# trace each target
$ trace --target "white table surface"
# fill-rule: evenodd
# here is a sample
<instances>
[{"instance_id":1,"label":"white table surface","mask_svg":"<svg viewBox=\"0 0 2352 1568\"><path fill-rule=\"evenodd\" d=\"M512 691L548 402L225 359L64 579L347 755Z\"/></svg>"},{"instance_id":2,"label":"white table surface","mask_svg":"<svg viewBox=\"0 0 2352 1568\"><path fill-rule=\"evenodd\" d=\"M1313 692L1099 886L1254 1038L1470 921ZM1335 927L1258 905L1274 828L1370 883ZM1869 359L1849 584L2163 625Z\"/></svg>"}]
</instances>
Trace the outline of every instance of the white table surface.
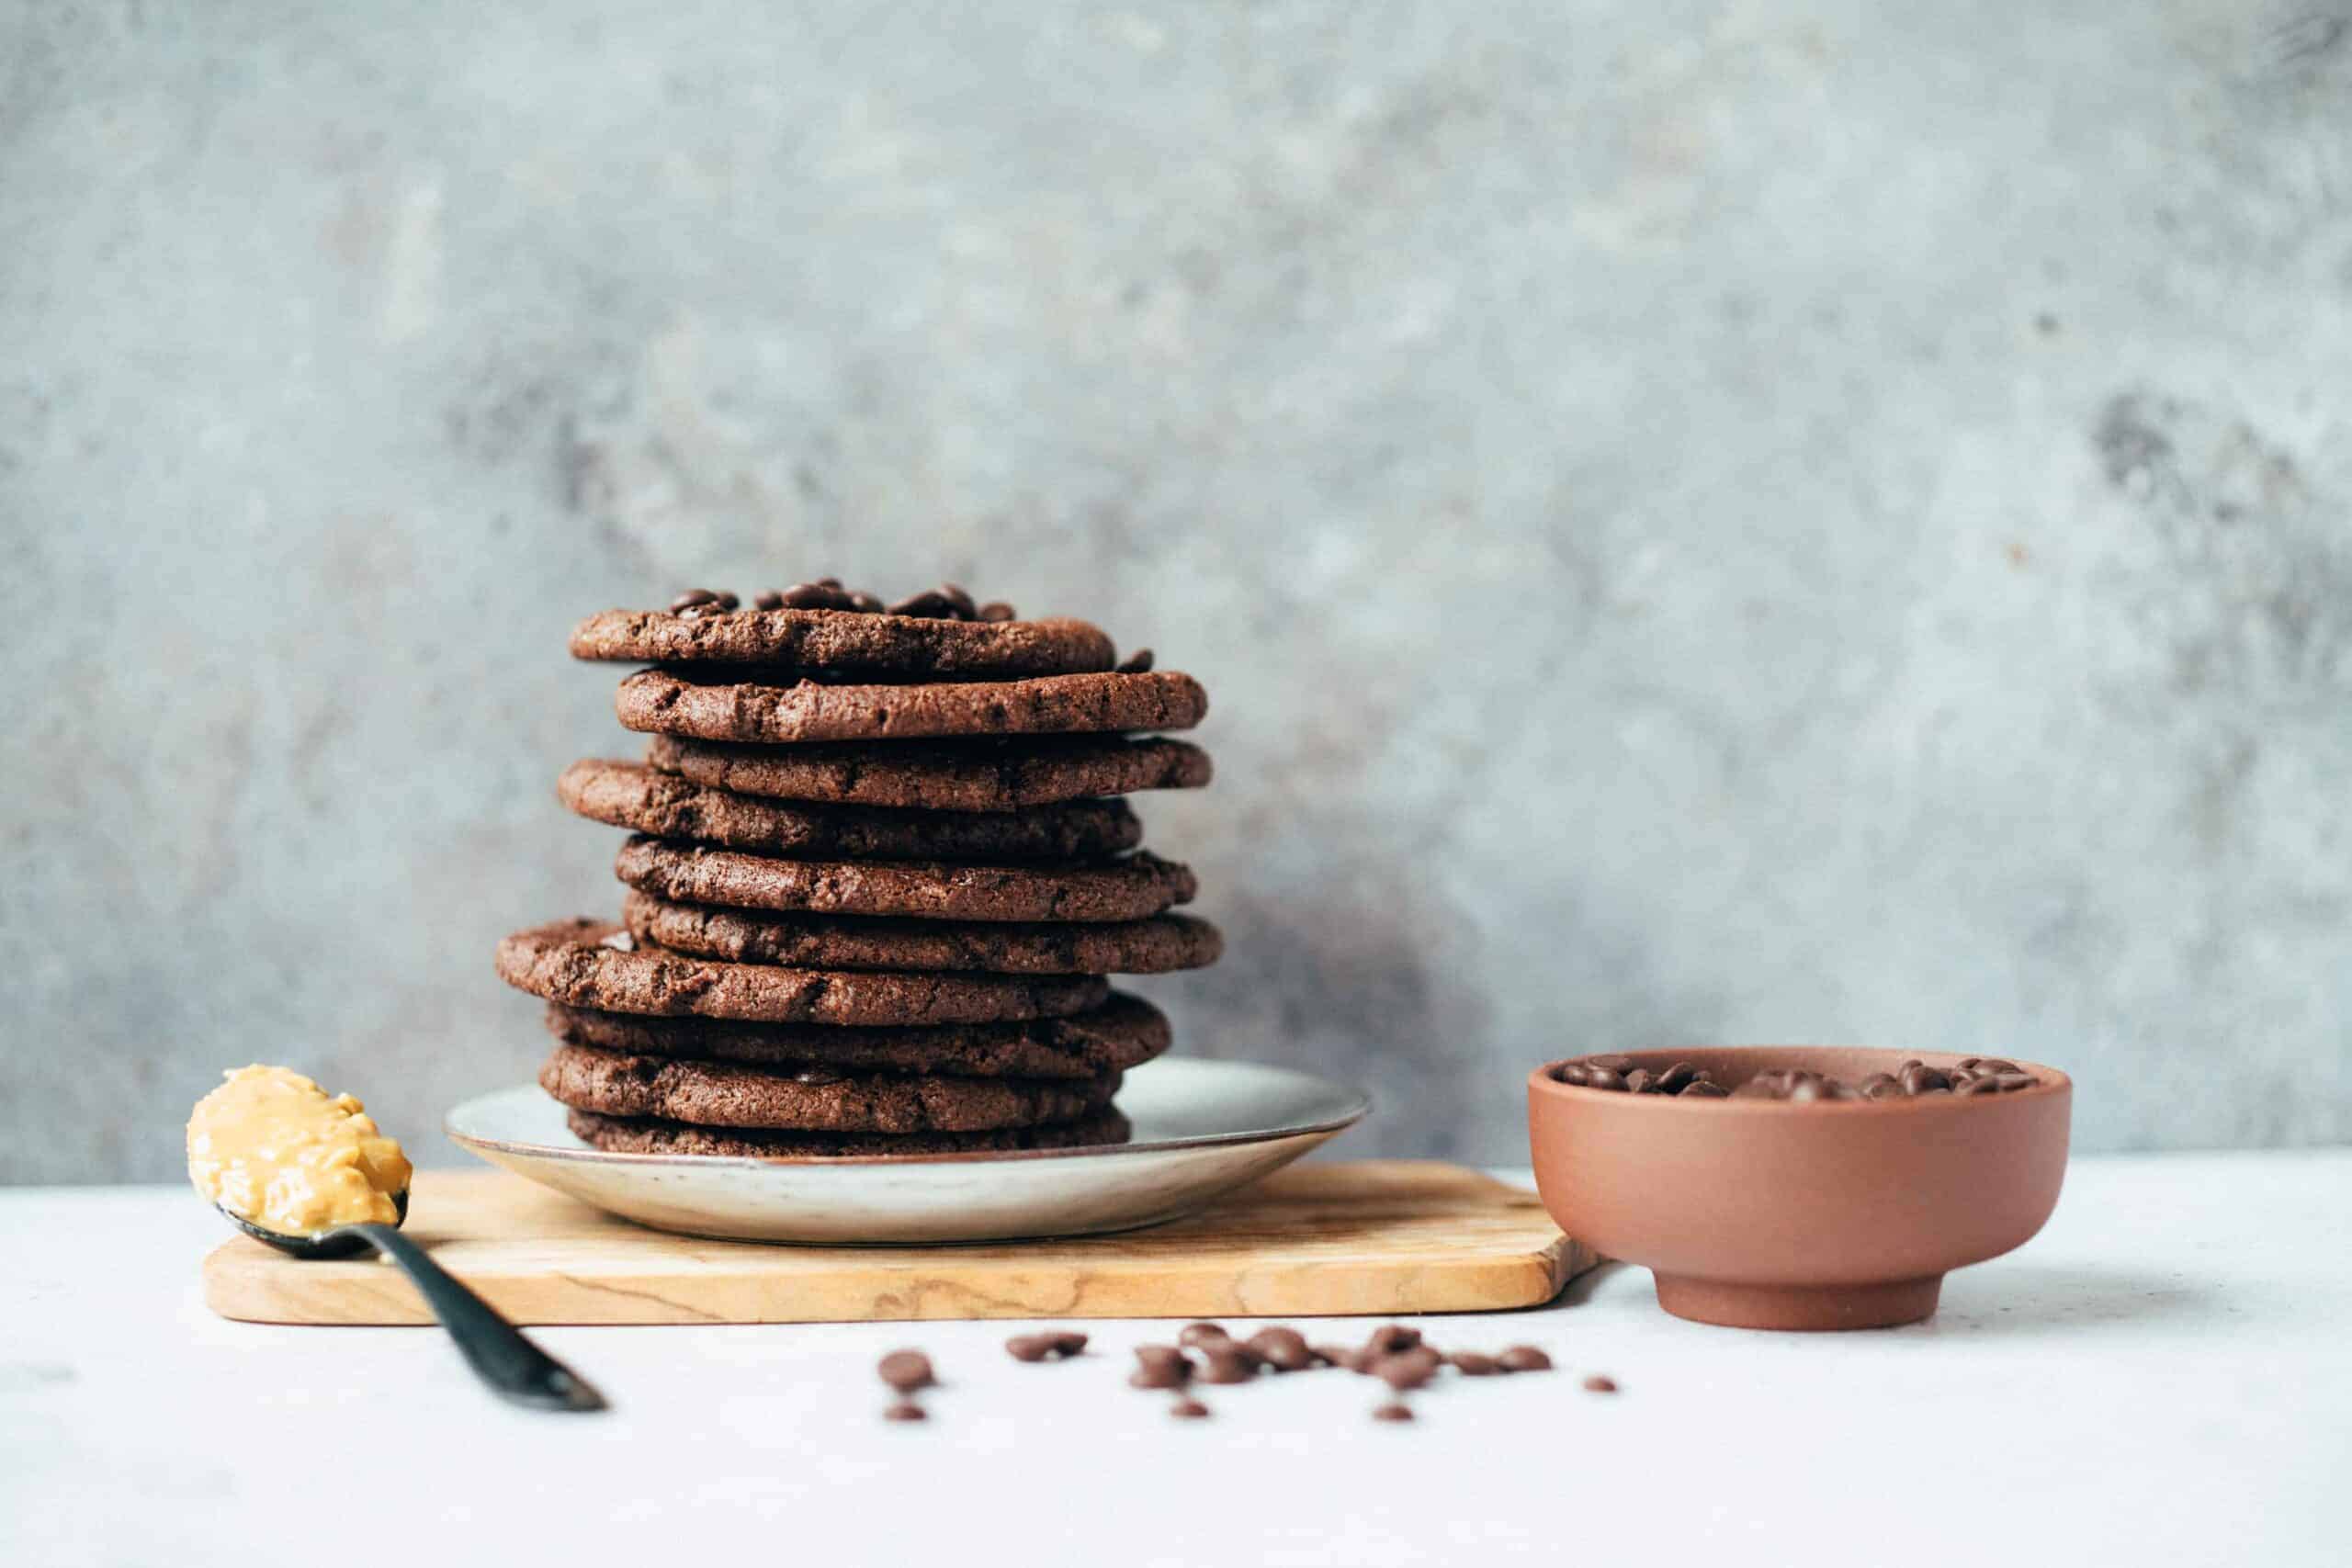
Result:
<instances>
[{"instance_id":1,"label":"white table surface","mask_svg":"<svg viewBox=\"0 0 2352 1568\"><path fill-rule=\"evenodd\" d=\"M1350 1564L1487 1562L1911 1563L2343 1563L2352 1561L2352 1151L2079 1159L2051 1227L2019 1254L1953 1276L1929 1325L1847 1336L1754 1335L1681 1324L1657 1310L1645 1272L1611 1268L1548 1310L1420 1321L1445 1346L1543 1345L1560 1361L1557 1374L1447 1382L1419 1398L1414 1426L1372 1423L1376 1384L1337 1371L1204 1391L1215 1418L1182 1424L1125 1382L1131 1345L1169 1337L1171 1324L1091 1323L1098 1352L1068 1364L1018 1365L1000 1348L1011 1324L539 1329L616 1401L606 1416L533 1416L492 1402L435 1330L266 1327L216 1320L198 1301L195 1268L221 1226L185 1189L0 1190L0 1564L323 1565L347 1556L303 1530L319 1518L355 1531L367 1563L691 1564ZM925 1426L885 1424L875 1356L905 1344L927 1348L944 1377ZM1579 1391L1589 1371L1621 1381L1613 1399Z\"/></svg>"}]
</instances>

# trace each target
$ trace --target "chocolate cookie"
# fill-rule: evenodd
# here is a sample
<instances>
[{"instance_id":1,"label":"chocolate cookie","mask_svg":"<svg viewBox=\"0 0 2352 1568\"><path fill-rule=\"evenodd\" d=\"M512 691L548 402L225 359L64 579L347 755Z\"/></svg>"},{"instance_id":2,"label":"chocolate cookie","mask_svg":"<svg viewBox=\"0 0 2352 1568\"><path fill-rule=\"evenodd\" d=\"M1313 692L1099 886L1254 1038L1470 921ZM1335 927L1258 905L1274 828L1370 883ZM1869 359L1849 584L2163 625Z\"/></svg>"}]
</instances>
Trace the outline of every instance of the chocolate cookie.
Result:
<instances>
[{"instance_id":1,"label":"chocolate cookie","mask_svg":"<svg viewBox=\"0 0 2352 1568\"><path fill-rule=\"evenodd\" d=\"M616 1012L782 1022L857 1025L922 1025L996 1021L1069 1015L1100 1005L1109 995L1107 983L1098 977L1057 977L825 971L717 962L638 947L618 926L589 919L571 919L514 933L499 943L495 966L506 983L552 1001Z\"/></svg>"},{"instance_id":2,"label":"chocolate cookie","mask_svg":"<svg viewBox=\"0 0 2352 1568\"><path fill-rule=\"evenodd\" d=\"M758 915L741 910L669 903L632 890L625 900L623 919L637 940L680 953L730 961L822 968L888 970L976 970L998 973L1082 975L1163 973L1208 965L1220 956L1223 942L1215 926L1193 917L1170 914L1142 920L1097 924L929 921L851 917Z\"/></svg>"},{"instance_id":3,"label":"chocolate cookie","mask_svg":"<svg viewBox=\"0 0 2352 1568\"><path fill-rule=\"evenodd\" d=\"M1116 860L1054 865L972 865L929 862L865 863L785 860L637 836L623 845L615 870L621 882L664 900L743 908L981 921L1130 921L1147 918L1193 897L1197 883L1189 869L1142 850Z\"/></svg>"},{"instance_id":4,"label":"chocolate cookie","mask_svg":"<svg viewBox=\"0 0 2352 1568\"><path fill-rule=\"evenodd\" d=\"M591 615L573 628L570 640L571 654L581 660L692 664L796 666L821 670L855 670L906 676L1046 675L1110 670L1116 657L1111 638L1088 622L1064 618L986 622L786 607L694 614L611 610Z\"/></svg>"},{"instance_id":5,"label":"chocolate cookie","mask_svg":"<svg viewBox=\"0 0 2352 1568\"><path fill-rule=\"evenodd\" d=\"M791 858L981 861L1088 858L1131 849L1141 840L1142 825L1122 799L1089 800L1005 812L947 813L835 806L791 806L703 785L632 761L588 760L574 763L560 778L557 795L569 808L592 819L665 838L702 841Z\"/></svg>"},{"instance_id":6,"label":"chocolate cookie","mask_svg":"<svg viewBox=\"0 0 2352 1568\"><path fill-rule=\"evenodd\" d=\"M621 682L615 705L622 725L631 729L718 741L782 743L915 738L1180 729L1197 725L1207 710L1206 694L1192 677L1177 672L1095 672L1001 682L883 685L771 684L704 681L674 669L640 670Z\"/></svg>"},{"instance_id":7,"label":"chocolate cookie","mask_svg":"<svg viewBox=\"0 0 2352 1568\"><path fill-rule=\"evenodd\" d=\"M1111 735L929 742L842 743L771 747L732 745L656 735L650 743L647 761L654 769L738 794L799 800L937 811L993 812L1146 790L1203 787L1213 776L1209 755L1192 743L1161 738L1131 739Z\"/></svg>"},{"instance_id":8,"label":"chocolate cookie","mask_svg":"<svg viewBox=\"0 0 2352 1568\"><path fill-rule=\"evenodd\" d=\"M1058 1081L842 1074L820 1068L789 1075L734 1065L624 1054L560 1043L540 1067L540 1086L567 1107L615 1116L648 1117L705 1126L902 1135L935 1132L980 1132L1069 1121L1102 1111L1120 1084L1116 1073L1090 1080Z\"/></svg>"},{"instance_id":9,"label":"chocolate cookie","mask_svg":"<svg viewBox=\"0 0 2352 1568\"><path fill-rule=\"evenodd\" d=\"M819 1066L852 1070L989 1077L1092 1078L1136 1066L1165 1053L1170 1043L1170 1025L1159 1010L1136 997L1114 991L1102 1006L1063 1018L1003 1023L897 1028L746 1023L717 1020L650 1018L548 1005L545 1021L549 1032L566 1043L631 1054L736 1062L773 1067Z\"/></svg>"},{"instance_id":10,"label":"chocolate cookie","mask_svg":"<svg viewBox=\"0 0 2352 1568\"><path fill-rule=\"evenodd\" d=\"M572 1133L592 1147L614 1153L803 1159L807 1158L940 1156L1113 1145L1127 1143L1133 1134L1128 1120L1114 1110L1067 1122L993 1132L957 1134L938 1133L899 1136L714 1130L660 1121L612 1117L573 1109L566 1117Z\"/></svg>"}]
</instances>

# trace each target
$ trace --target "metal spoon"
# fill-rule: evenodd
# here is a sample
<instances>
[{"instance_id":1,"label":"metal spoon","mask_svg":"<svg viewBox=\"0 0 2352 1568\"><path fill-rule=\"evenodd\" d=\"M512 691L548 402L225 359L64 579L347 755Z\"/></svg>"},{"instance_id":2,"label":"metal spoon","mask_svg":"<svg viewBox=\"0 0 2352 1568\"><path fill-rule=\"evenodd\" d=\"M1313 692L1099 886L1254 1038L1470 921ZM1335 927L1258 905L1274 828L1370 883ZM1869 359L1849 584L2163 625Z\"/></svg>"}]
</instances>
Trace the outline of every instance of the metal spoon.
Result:
<instances>
[{"instance_id":1,"label":"metal spoon","mask_svg":"<svg viewBox=\"0 0 2352 1568\"><path fill-rule=\"evenodd\" d=\"M605 1400L593 1385L543 1351L397 1230L408 1212L409 1194L404 1190L394 1196L397 1214L394 1224L368 1223L341 1225L311 1235L291 1235L268 1230L217 1203L216 1207L248 1235L303 1260L347 1258L371 1247L404 1270L477 1374L495 1392L511 1402L540 1409L591 1411L605 1408Z\"/></svg>"}]
</instances>

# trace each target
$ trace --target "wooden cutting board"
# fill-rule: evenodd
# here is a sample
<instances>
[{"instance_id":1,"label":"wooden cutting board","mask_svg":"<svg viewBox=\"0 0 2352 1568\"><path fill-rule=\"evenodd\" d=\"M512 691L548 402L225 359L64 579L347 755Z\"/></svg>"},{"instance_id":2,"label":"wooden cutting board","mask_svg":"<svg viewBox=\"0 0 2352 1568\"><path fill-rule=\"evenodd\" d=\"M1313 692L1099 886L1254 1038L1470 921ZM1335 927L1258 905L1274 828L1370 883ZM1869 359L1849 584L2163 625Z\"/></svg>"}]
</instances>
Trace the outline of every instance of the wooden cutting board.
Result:
<instances>
[{"instance_id":1,"label":"wooden cutting board","mask_svg":"<svg viewBox=\"0 0 2352 1568\"><path fill-rule=\"evenodd\" d=\"M1462 1167L1434 1162L1375 1161L1295 1166L1190 1219L1128 1235L1060 1241L916 1248L814 1247L699 1240L644 1229L500 1171L424 1171L416 1175L408 1233L511 1319L525 1324L677 1324L950 1319L1313 1315L1505 1310L1546 1303L1597 1258L1556 1230L1535 1197ZM401 1273L378 1261L299 1262L240 1235L213 1251L203 1262L204 1297L224 1317L287 1324L411 1325L434 1321Z\"/></svg>"}]
</instances>

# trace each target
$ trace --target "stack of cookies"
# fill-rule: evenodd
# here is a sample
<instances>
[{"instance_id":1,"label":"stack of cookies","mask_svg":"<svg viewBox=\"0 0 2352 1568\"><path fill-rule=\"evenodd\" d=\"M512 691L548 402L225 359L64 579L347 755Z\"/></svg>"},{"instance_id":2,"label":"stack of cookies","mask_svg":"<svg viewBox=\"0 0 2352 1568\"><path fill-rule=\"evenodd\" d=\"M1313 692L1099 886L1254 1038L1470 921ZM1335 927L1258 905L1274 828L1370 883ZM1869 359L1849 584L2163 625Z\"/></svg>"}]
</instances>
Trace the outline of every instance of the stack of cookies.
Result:
<instances>
[{"instance_id":1,"label":"stack of cookies","mask_svg":"<svg viewBox=\"0 0 2352 1568\"><path fill-rule=\"evenodd\" d=\"M561 776L559 797L580 816L632 831L616 863L626 891L619 922L574 919L516 933L499 945L500 976L543 999L556 1045L539 1077L583 1141L603 1150L796 1157L1062 1147L1125 1141L1130 1129L1113 1103L1124 1073L1168 1048L1165 1016L1104 977L1204 966L1222 950L1213 925L1170 910L1195 893L1190 871L1145 851L1128 793L1205 785L1211 763L1200 748L1152 734L1198 724L1207 697L1189 675L1152 671L1148 649L1120 663L1108 636L1075 619L1026 620L950 585L888 606L828 578L754 600L697 589L662 612L606 611L574 628L575 657L649 664L622 681L616 705L623 726L651 737L644 761L582 761Z\"/></svg>"}]
</instances>

